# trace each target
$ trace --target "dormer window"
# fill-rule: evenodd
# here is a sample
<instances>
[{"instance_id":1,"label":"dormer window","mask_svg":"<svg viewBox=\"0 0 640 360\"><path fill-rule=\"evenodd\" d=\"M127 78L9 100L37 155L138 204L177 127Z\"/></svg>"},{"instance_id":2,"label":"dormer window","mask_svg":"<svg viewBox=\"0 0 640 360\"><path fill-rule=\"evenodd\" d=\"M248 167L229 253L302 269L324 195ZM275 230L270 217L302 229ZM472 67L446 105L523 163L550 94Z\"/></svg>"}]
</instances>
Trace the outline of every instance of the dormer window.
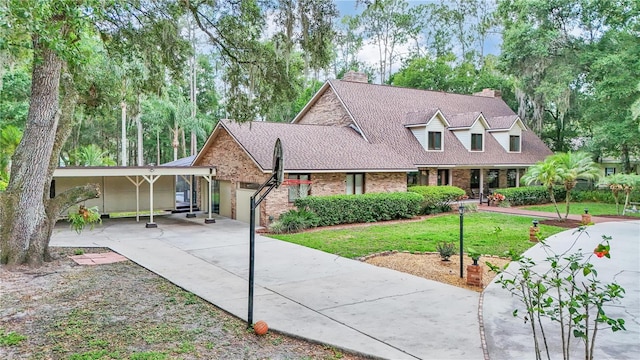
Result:
<instances>
[{"instance_id":1,"label":"dormer window","mask_svg":"<svg viewBox=\"0 0 640 360\"><path fill-rule=\"evenodd\" d=\"M430 150L442 150L442 132L434 131L429 131L428 134L428 145L427 149Z\"/></svg>"},{"instance_id":2,"label":"dormer window","mask_svg":"<svg viewBox=\"0 0 640 360\"><path fill-rule=\"evenodd\" d=\"M471 134L471 151L483 151L483 134Z\"/></svg>"},{"instance_id":3,"label":"dormer window","mask_svg":"<svg viewBox=\"0 0 640 360\"><path fill-rule=\"evenodd\" d=\"M509 140L509 151L512 152L520 152L520 147L521 143L520 136L518 135L510 135Z\"/></svg>"}]
</instances>

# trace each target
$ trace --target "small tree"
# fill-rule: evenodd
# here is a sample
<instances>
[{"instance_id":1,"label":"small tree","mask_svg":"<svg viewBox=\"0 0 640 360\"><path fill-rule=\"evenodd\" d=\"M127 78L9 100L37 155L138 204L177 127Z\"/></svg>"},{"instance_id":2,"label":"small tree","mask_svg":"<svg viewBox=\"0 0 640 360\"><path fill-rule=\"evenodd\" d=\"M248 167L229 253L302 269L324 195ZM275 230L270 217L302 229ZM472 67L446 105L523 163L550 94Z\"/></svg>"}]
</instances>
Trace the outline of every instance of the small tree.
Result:
<instances>
[{"instance_id":1,"label":"small tree","mask_svg":"<svg viewBox=\"0 0 640 360\"><path fill-rule=\"evenodd\" d=\"M562 178L561 177L558 169L551 159L551 157L547 157L545 161L541 161L530 167L520 180L527 185L531 185L539 183L546 187L549 193L549 196L554 206L559 219L562 219L561 215L558 208L553 189L554 185L560 182Z\"/></svg>"},{"instance_id":2,"label":"small tree","mask_svg":"<svg viewBox=\"0 0 640 360\"><path fill-rule=\"evenodd\" d=\"M489 262L485 263L499 275L496 282L520 300L526 314L521 314L517 308L513 312L514 317L522 316L523 320L531 326L536 359L551 359L549 342L550 336L549 323L543 320L547 318L560 325L560 337L562 341L563 359L568 360L570 356L571 337L579 338L584 344L584 359L593 360L596 336L599 330L608 328L612 331L626 330L624 319L614 319L607 316L604 307L606 303L615 302L622 298L625 292L624 288L615 283L602 283L597 276L593 256L610 258L610 237L603 236L603 241L590 253L577 252L569 253L585 230L582 226L570 249L557 255L543 239L540 243L546 253L545 266L541 267L531 258L515 255L512 260L517 261L516 267L499 268Z\"/></svg>"},{"instance_id":3,"label":"small tree","mask_svg":"<svg viewBox=\"0 0 640 360\"><path fill-rule=\"evenodd\" d=\"M565 197L566 206L565 219L567 219L569 214L571 195L571 191L577 183L577 179L592 180L596 180L599 176L599 169L595 162L592 160L591 155L585 152L568 152L566 153L558 153L548 158L550 162L554 163L557 168L566 192L566 199Z\"/></svg>"},{"instance_id":4,"label":"small tree","mask_svg":"<svg viewBox=\"0 0 640 360\"><path fill-rule=\"evenodd\" d=\"M616 205L616 211L617 215L620 215L619 202L619 198L620 192L624 187L623 185L626 179L626 174L615 174L613 175L607 176L600 181L599 185L608 186L612 192Z\"/></svg>"}]
</instances>

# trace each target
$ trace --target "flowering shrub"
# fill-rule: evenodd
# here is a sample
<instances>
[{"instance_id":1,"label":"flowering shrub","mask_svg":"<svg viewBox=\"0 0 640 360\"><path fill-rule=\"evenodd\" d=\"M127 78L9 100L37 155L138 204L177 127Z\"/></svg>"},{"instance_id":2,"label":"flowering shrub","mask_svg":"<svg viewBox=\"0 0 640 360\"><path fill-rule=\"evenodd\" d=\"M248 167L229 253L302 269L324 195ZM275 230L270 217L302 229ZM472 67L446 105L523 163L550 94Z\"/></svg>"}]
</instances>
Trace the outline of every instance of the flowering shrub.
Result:
<instances>
[{"instance_id":1,"label":"flowering shrub","mask_svg":"<svg viewBox=\"0 0 640 360\"><path fill-rule=\"evenodd\" d=\"M488 198L490 201L494 201L499 202L503 201L507 198L502 194L498 193L494 193L496 194L489 195Z\"/></svg>"},{"instance_id":2,"label":"flowering shrub","mask_svg":"<svg viewBox=\"0 0 640 360\"><path fill-rule=\"evenodd\" d=\"M592 256L610 258L610 237L602 235L603 241L590 253L583 253L579 250L573 253L568 253L585 231L586 227L582 227L577 230L579 234L569 249L561 254L556 253L541 239L540 244L548 255L545 259L546 265L540 268L533 259L512 254L513 261L517 261L516 271L512 272L507 271L507 267L501 269L488 262L486 264L498 274L496 282L520 300L526 313L520 316L518 308L513 311L513 316L520 317L531 326L535 351L535 358L539 360L543 358L552 359L548 342L550 332L548 328L551 323L542 319L547 318L560 325L560 337L562 341L563 359L570 359L570 346L572 336L582 341L584 345L584 359L593 360L597 331L609 328L613 332L625 330L625 319L614 319L606 315L604 305L609 302L614 303L624 296L625 290L616 283L602 283L598 279Z\"/></svg>"}]
</instances>

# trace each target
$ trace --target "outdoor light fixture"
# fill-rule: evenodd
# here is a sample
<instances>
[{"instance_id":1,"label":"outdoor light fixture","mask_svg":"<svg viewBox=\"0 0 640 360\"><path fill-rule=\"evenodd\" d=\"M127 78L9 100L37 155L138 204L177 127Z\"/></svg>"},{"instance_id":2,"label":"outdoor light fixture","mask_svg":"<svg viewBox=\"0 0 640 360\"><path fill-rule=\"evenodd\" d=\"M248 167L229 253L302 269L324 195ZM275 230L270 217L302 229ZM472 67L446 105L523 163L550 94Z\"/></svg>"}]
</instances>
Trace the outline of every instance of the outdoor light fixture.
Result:
<instances>
[{"instance_id":1,"label":"outdoor light fixture","mask_svg":"<svg viewBox=\"0 0 640 360\"><path fill-rule=\"evenodd\" d=\"M535 227L537 228L539 223L537 219L534 219L532 222L534 227Z\"/></svg>"},{"instance_id":2,"label":"outdoor light fixture","mask_svg":"<svg viewBox=\"0 0 640 360\"><path fill-rule=\"evenodd\" d=\"M585 214L588 214L588 208L585 208L584 211Z\"/></svg>"},{"instance_id":3,"label":"outdoor light fixture","mask_svg":"<svg viewBox=\"0 0 640 360\"><path fill-rule=\"evenodd\" d=\"M460 246L459 253L460 251L460 278L463 278L463 234L464 212L464 206L461 202L459 206L460 222L460 232L459 236Z\"/></svg>"}]
</instances>

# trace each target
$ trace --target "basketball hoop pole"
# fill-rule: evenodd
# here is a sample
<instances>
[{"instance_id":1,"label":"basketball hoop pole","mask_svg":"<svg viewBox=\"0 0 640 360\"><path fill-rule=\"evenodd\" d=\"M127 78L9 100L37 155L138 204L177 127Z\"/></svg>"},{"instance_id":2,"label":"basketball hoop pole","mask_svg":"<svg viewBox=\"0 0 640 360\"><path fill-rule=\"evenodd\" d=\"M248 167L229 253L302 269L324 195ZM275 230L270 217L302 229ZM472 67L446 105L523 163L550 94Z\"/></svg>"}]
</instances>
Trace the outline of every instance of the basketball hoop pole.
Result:
<instances>
[{"instance_id":1,"label":"basketball hoop pole","mask_svg":"<svg viewBox=\"0 0 640 360\"><path fill-rule=\"evenodd\" d=\"M253 324L253 297L254 293L255 249L255 211L258 206L273 189L280 186L283 174L282 151L280 140L277 139L274 151L273 172L270 178L258 188L258 190L250 197L250 223L249 276L248 301L248 306L247 327L251 328Z\"/></svg>"},{"instance_id":2,"label":"basketball hoop pole","mask_svg":"<svg viewBox=\"0 0 640 360\"><path fill-rule=\"evenodd\" d=\"M253 323L253 304L254 282L254 271L255 249L255 210L264 199L276 186L276 174L273 174L270 179L265 182L250 198L250 252L249 256L250 260L249 267L249 284L248 307L247 325L249 329ZM260 195L260 192L264 190L265 188L264 194ZM257 202L256 197L258 197Z\"/></svg>"}]
</instances>

